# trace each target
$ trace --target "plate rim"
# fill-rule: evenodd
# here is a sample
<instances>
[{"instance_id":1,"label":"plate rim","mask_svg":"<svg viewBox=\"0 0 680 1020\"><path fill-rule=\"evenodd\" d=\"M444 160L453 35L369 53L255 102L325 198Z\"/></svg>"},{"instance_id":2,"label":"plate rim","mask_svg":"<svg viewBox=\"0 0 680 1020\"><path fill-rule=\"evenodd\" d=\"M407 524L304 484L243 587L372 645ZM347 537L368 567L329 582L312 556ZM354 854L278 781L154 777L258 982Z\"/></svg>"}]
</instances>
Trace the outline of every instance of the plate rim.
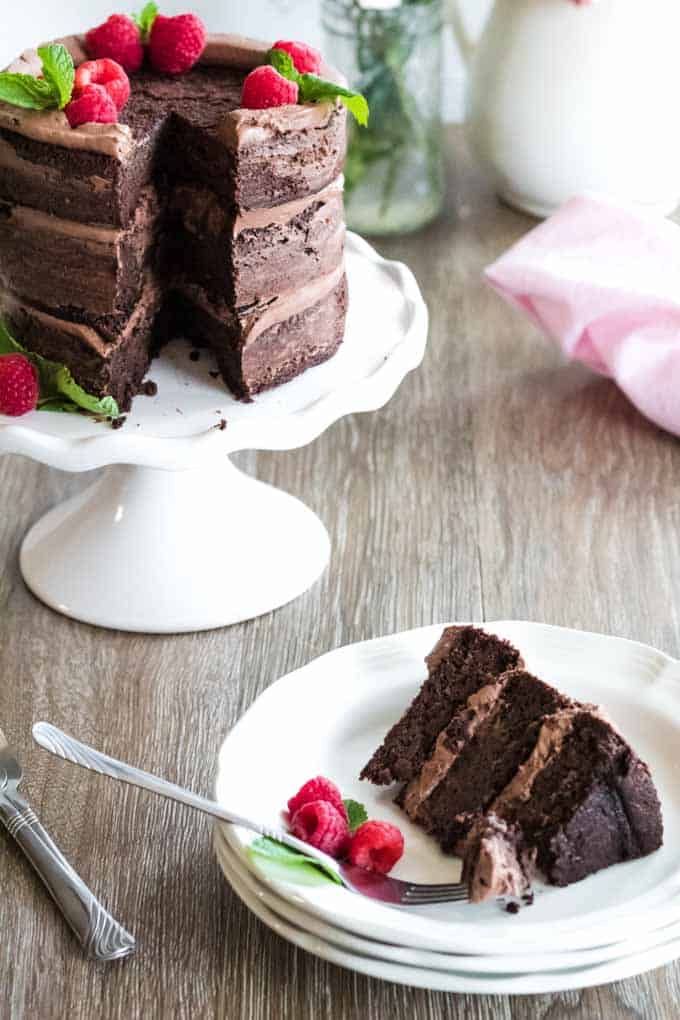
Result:
<instances>
[{"instance_id":1,"label":"plate rim","mask_svg":"<svg viewBox=\"0 0 680 1020\"><path fill-rule=\"evenodd\" d=\"M643 954L637 953L602 964L564 971L552 971L518 975L479 976L460 971L445 972L384 961L373 957L363 956L338 948L328 941L296 927L276 914L261 898L249 892L240 879L232 874L227 875L222 859L218 856L218 863L232 889L245 906L264 924L282 938L302 949L331 963L368 976L395 983L437 991L485 995L519 995L555 993L598 986L634 977L673 962L680 956L680 938L674 939ZM632 964L630 968L621 967L624 962Z\"/></svg>"},{"instance_id":2,"label":"plate rim","mask_svg":"<svg viewBox=\"0 0 680 1020\"><path fill-rule=\"evenodd\" d=\"M254 872L249 869L242 858L231 846L225 836L223 823L216 821L215 826L215 852L221 862L225 859L245 885L277 914L295 926L327 941L360 954L360 948L352 949L351 943L364 943L367 951L372 946L380 949L379 958L391 962L445 971L459 969L471 974L522 974L573 969L609 962L659 946L675 938L680 939L680 920L637 938L592 949L540 954L506 955L449 953L398 945L364 937L305 913L303 906L293 904L281 897ZM395 958L397 953L412 954L413 960Z\"/></svg>"}]
</instances>

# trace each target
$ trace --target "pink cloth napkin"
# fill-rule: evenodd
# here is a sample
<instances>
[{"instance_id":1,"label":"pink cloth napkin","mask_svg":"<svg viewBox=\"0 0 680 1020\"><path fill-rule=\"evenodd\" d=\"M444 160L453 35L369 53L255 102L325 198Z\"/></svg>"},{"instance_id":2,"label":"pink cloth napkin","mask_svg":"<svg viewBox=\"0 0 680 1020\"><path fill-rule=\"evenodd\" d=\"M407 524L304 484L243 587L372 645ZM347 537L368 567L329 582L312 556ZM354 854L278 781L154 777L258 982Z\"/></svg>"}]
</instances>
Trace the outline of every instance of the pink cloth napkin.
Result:
<instances>
[{"instance_id":1,"label":"pink cloth napkin","mask_svg":"<svg viewBox=\"0 0 680 1020\"><path fill-rule=\"evenodd\" d=\"M641 413L665 429L680 435L680 228L669 220L637 212L607 200L580 196L567 202L560 210L529 233L484 271L486 279L508 302L526 312L536 324L559 343L567 357L581 361L595 371L613 378Z\"/></svg>"}]
</instances>

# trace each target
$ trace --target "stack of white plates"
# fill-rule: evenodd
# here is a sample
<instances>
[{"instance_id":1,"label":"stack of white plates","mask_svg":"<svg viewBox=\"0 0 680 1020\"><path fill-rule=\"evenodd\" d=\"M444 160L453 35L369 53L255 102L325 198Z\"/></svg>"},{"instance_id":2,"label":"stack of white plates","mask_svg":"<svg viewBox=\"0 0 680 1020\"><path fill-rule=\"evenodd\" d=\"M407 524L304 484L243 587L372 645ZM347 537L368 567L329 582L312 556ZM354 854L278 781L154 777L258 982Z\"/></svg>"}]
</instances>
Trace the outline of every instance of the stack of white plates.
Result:
<instances>
[{"instance_id":1,"label":"stack of white plates","mask_svg":"<svg viewBox=\"0 0 680 1020\"><path fill-rule=\"evenodd\" d=\"M263 922L289 941L331 962L389 981L439 990L475 993L544 993L596 985L639 974L680 957L680 861L677 851L680 821L680 664L657 650L630 641L525 622L485 623L485 627L518 645L530 670L572 697L600 704L651 769L662 803L665 828L664 847L647 858L610 868L566 889L539 889L533 905L510 915L501 904L448 904L419 908L392 908L328 883L305 885L271 878L246 852L255 836L232 826L219 826L214 840L220 865L236 893ZM421 882L457 881L459 862L443 855L433 841L408 821L392 802L393 793L358 782L358 772L421 685L425 675L423 661L442 631L439 625L342 648L277 681L256 702L227 738L220 754L217 797L228 808L279 826L282 808L305 780L320 773L334 780L345 796L364 802L370 816L396 823L405 834L406 850L393 875Z\"/></svg>"}]
</instances>

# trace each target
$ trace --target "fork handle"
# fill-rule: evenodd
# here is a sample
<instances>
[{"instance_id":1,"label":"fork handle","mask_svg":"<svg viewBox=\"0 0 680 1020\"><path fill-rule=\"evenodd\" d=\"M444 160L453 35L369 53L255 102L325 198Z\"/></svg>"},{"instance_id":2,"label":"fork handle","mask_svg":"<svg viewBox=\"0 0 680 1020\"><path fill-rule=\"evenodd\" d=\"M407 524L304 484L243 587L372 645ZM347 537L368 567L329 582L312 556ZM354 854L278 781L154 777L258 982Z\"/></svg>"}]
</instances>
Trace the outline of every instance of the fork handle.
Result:
<instances>
[{"instance_id":1,"label":"fork handle","mask_svg":"<svg viewBox=\"0 0 680 1020\"><path fill-rule=\"evenodd\" d=\"M282 829L262 824L226 809L217 803L126 763L108 756L68 735L49 723L39 722L34 725L32 733L37 744L54 755L79 766L116 780L124 782L163 797L171 799L231 824L241 827L283 843L310 857L318 859L321 864L342 879L337 863L332 857L310 846Z\"/></svg>"},{"instance_id":2,"label":"fork handle","mask_svg":"<svg viewBox=\"0 0 680 1020\"><path fill-rule=\"evenodd\" d=\"M0 820L20 847L39 876L87 955L99 961L113 961L130 955L135 949L135 940L102 906L68 862L46 831L30 806L17 792L4 790L0 798Z\"/></svg>"}]
</instances>

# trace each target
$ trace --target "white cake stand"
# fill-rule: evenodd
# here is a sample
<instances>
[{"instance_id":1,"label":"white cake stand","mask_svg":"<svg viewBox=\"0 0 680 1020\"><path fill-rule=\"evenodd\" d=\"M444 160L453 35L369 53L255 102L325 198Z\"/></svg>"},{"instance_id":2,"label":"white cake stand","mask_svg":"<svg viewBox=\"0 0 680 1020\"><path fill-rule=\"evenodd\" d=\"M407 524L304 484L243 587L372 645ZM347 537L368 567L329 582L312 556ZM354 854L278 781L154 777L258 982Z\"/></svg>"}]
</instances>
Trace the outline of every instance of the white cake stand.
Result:
<instances>
[{"instance_id":1,"label":"white cake stand","mask_svg":"<svg viewBox=\"0 0 680 1020\"><path fill-rule=\"evenodd\" d=\"M27 585L45 604L72 618L110 628L151 633L189 632L232 624L273 610L305 592L326 568L330 553L329 535L319 518L298 499L243 474L229 462L228 455L241 450L289 450L309 443L344 414L378 409L388 401L404 377L422 361L427 335L427 310L413 276L404 265L383 260L365 241L350 233L347 248L350 304L345 341L335 358L247 405L234 400L210 373L215 368L207 352L193 363L186 343L173 343L152 366L149 376L159 384L157 397L139 397L122 430L75 415L35 413L17 420L0 416L0 453L20 454L62 470L80 472L107 466L107 471L88 490L51 510L28 532L21 549L20 566Z\"/></svg>"}]
</instances>

